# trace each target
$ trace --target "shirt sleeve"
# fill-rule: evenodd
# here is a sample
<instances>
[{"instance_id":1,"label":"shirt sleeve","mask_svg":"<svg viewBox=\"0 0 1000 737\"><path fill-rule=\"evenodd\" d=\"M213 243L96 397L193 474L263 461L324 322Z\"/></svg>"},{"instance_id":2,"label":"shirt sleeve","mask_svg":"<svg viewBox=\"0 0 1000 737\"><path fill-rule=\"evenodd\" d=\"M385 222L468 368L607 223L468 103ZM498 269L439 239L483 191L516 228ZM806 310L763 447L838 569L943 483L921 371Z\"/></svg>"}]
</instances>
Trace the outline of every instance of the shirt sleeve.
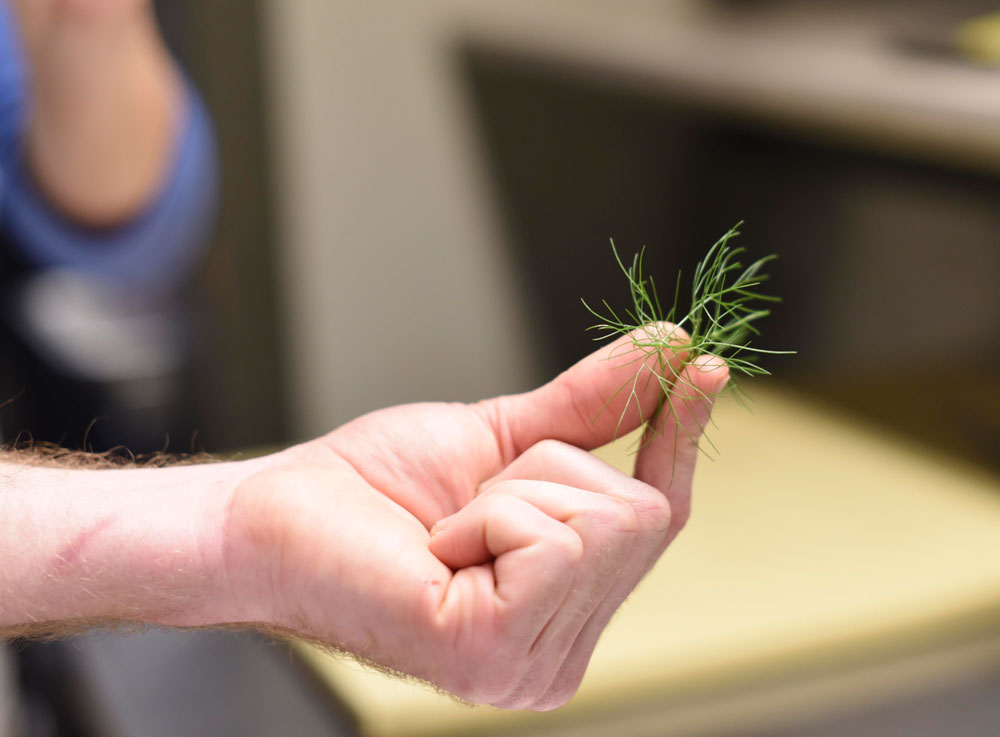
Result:
<instances>
[{"instance_id":1,"label":"shirt sleeve","mask_svg":"<svg viewBox=\"0 0 1000 737\"><path fill-rule=\"evenodd\" d=\"M85 274L127 290L169 290L187 277L199 260L213 222L216 208L218 175L215 144L210 118L196 92L188 87L173 144L173 155L165 180L153 202L133 220L113 228L89 228L73 222L54 209L37 189L17 146L0 183L0 223L10 244L27 261L43 268L64 268Z\"/></svg>"}]
</instances>

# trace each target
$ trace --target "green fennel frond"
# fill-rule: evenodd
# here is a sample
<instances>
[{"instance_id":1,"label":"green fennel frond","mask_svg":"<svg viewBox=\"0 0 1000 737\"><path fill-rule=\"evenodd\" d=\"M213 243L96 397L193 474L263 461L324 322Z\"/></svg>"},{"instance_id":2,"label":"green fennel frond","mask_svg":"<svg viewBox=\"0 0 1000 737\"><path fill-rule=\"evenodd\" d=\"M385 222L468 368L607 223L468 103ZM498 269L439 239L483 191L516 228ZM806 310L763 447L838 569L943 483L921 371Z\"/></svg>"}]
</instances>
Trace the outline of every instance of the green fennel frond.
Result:
<instances>
[{"instance_id":1,"label":"green fennel frond","mask_svg":"<svg viewBox=\"0 0 1000 737\"><path fill-rule=\"evenodd\" d=\"M771 313L765 305L780 302L780 298L765 293L762 288L768 277L765 268L777 255L763 257L744 267L740 259L747 251L730 243L739 233L739 222L713 245L694 270L688 310L681 314L682 274L678 274L671 307L664 311L654 281L643 270L644 248L628 263L623 261L612 240L613 255L628 282L631 306L623 311L615 311L605 299L598 309L583 301L584 306L599 322L588 329L601 333L595 340L603 340L625 335L632 335L631 346L618 357L636 365L636 373L606 402L606 406L627 391L627 401L618 422L619 429L630 406L638 406L639 389L645 382L655 381L661 388L658 410L666 407L673 417L674 432L692 433L677 418L677 408L669 401L682 382L692 389L685 401L707 401L713 399L684 377L682 369L703 354L712 354L724 359L732 375L756 376L770 373L757 363L764 354L789 354L795 352L767 350L752 345L752 340L761 334L757 323ZM723 391L731 394L742 403L745 397L737 381L731 380ZM660 431L669 417L661 415L661 424L652 427L652 417L641 417L642 422L649 422L647 438ZM711 448L711 440L699 432Z\"/></svg>"}]
</instances>

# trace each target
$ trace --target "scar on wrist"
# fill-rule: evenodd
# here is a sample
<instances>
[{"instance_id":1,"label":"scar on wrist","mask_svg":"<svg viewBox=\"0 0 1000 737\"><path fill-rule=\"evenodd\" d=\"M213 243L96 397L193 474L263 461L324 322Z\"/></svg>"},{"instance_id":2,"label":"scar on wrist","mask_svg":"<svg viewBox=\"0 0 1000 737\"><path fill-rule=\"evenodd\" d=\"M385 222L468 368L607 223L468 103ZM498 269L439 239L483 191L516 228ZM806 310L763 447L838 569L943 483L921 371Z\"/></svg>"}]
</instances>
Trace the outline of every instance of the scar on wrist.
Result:
<instances>
[{"instance_id":1,"label":"scar on wrist","mask_svg":"<svg viewBox=\"0 0 1000 737\"><path fill-rule=\"evenodd\" d=\"M108 515L86 529L77 534L72 540L61 548L56 554L53 567L56 573L66 570L82 559L86 548L91 542L114 522L114 515Z\"/></svg>"}]
</instances>

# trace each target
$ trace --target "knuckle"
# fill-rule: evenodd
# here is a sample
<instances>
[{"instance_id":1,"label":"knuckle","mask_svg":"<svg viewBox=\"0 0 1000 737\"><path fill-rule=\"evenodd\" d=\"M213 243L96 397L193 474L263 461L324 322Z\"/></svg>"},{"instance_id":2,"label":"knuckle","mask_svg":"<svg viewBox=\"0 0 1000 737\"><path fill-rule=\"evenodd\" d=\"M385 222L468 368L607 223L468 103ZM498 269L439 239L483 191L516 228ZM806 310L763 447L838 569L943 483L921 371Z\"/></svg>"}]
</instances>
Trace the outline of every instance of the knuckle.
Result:
<instances>
[{"instance_id":1,"label":"knuckle","mask_svg":"<svg viewBox=\"0 0 1000 737\"><path fill-rule=\"evenodd\" d=\"M494 486L489 495L483 496L477 499L476 503L485 506L484 514L487 518L487 521L494 521L503 514L512 506L513 498L505 489L505 482L499 482Z\"/></svg>"},{"instance_id":2,"label":"knuckle","mask_svg":"<svg viewBox=\"0 0 1000 737\"><path fill-rule=\"evenodd\" d=\"M654 489L646 489L639 496L636 502L637 514L642 519L644 527L654 532L664 534L670 528L671 524L676 522L676 514L666 496Z\"/></svg>"},{"instance_id":3,"label":"knuckle","mask_svg":"<svg viewBox=\"0 0 1000 737\"><path fill-rule=\"evenodd\" d=\"M481 401L470 406L496 439L498 452L504 466L512 462L520 454L522 450L516 441L516 432L512 426L513 418L518 416L514 406L515 398L510 396L503 396Z\"/></svg>"},{"instance_id":4,"label":"knuckle","mask_svg":"<svg viewBox=\"0 0 1000 737\"><path fill-rule=\"evenodd\" d=\"M565 695L559 692L552 692L547 694L542 698L529 705L520 708L538 712L547 712L556 710L567 704L574 694L572 693Z\"/></svg>"},{"instance_id":5,"label":"knuckle","mask_svg":"<svg viewBox=\"0 0 1000 737\"><path fill-rule=\"evenodd\" d=\"M490 494L482 497L476 502L485 505L483 513L487 529L501 529L508 528L513 520L518 519L523 512L523 504L520 499L502 488L497 488Z\"/></svg>"},{"instance_id":6,"label":"knuckle","mask_svg":"<svg viewBox=\"0 0 1000 737\"><path fill-rule=\"evenodd\" d=\"M574 567L582 562L584 555L584 544L582 538L572 529L564 524L554 529L549 541L566 564Z\"/></svg>"},{"instance_id":7,"label":"knuckle","mask_svg":"<svg viewBox=\"0 0 1000 737\"><path fill-rule=\"evenodd\" d=\"M508 697L509 687L500 679L493 674L483 674L478 676L462 690L455 690L456 695L471 703L498 706Z\"/></svg>"},{"instance_id":8,"label":"knuckle","mask_svg":"<svg viewBox=\"0 0 1000 737\"><path fill-rule=\"evenodd\" d=\"M536 700L529 708L533 711L550 711L560 708L569 702L576 693L582 680L583 673L558 677L542 697Z\"/></svg>"},{"instance_id":9,"label":"knuckle","mask_svg":"<svg viewBox=\"0 0 1000 737\"><path fill-rule=\"evenodd\" d=\"M437 640L431 643L429 652L436 652L437 666L435 675L423 674L430 681L465 701L477 704L495 704L510 694L516 687L521 678L519 665L521 648L504 646L509 642L502 632L477 629L473 631L463 628L461 634L455 633L455 622L445 625Z\"/></svg>"},{"instance_id":10,"label":"knuckle","mask_svg":"<svg viewBox=\"0 0 1000 737\"><path fill-rule=\"evenodd\" d=\"M533 445L525 454L544 464L556 464L564 460L568 461L572 459L573 450L572 447L561 441L554 439L546 438Z\"/></svg>"},{"instance_id":11,"label":"knuckle","mask_svg":"<svg viewBox=\"0 0 1000 737\"><path fill-rule=\"evenodd\" d=\"M592 522L598 524L598 529L627 534L634 533L638 530L639 524L638 514L631 504L622 499L614 497L604 497L599 504L595 505L589 513Z\"/></svg>"},{"instance_id":12,"label":"knuckle","mask_svg":"<svg viewBox=\"0 0 1000 737\"><path fill-rule=\"evenodd\" d=\"M563 442L550 438L545 438L536 443L531 449L532 453L546 455L561 452L564 448Z\"/></svg>"},{"instance_id":13,"label":"knuckle","mask_svg":"<svg viewBox=\"0 0 1000 737\"><path fill-rule=\"evenodd\" d=\"M579 387L574 385L567 381L563 381L561 385L564 398L564 405L570 409L578 422L580 427L587 428L596 435L596 431L593 426L596 419L595 411L592 405L591 398L586 391Z\"/></svg>"},{"instance_id":14,"label":"knuckle","mask_svg":"<svg viewBox=\"0 0 1000 737\"><path fill-rule=\"evenodd\" d=\"M494 706L506 710L517 711L530 710L534 700L528 691L524 687L519 685L503 696L490 702Z\"/></svg>"},{"instance_id":15,"label":"knuckle","mask_svg":"<svg viewBox=\"0 0 1000 737\"><path fill-rule=\"evenodd\" d=\"M692 438L685 435L679 440L675 451L677 468L692 469L696 466L700 452L695 433L691 433ZM697 427L697 435L701 435L701 429ZM691 422L692 425L696 423Z\"/></svg>"},{"instance_id":16,"label":"knuckle","mask_svg":"<svg viewBox=\"0 0 1000 737\"><path fill-rule=\"evenodd\" d=\"M478 503L486 505L485 513L493 522L505 517L517 517L523 510L523 501L513 492L516 488L516 484L502 480L493 489L491 494L483 497Z\"/></svg>"},{"instance_id":17,"label":"knuckle","mask_svg":"<svg viewBox=\"0 0 1000 737\"><path fill-rule=\"evenodd\" d=\"M672 524L675 531L680 531L689 521L691 514L690 502L675 506L672 516Z\"/></svg>"},{"instance_id":18,"label":"knuckle","mask_svg":"<svg viewBox=\"0 0 1000 737\"><path fill-rule=\"evenodd\" d=\"M520 670L514 666L513 662L497 663L495 658L483 657L481 667L477 668L473 674L467 676L462 688L452 690L455 694L468 701L479 704L486 704L505 709L523 709L527 698L522 684L523 676Z\"/></svg>"}]
</instances>

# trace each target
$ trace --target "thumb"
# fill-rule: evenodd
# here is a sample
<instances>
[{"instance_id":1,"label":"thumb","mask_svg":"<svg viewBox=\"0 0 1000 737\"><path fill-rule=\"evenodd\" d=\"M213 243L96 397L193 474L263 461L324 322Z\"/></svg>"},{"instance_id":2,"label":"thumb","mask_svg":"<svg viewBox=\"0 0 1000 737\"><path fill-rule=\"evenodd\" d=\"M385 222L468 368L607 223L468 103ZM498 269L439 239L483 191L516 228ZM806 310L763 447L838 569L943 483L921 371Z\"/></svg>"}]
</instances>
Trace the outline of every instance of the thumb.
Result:
<instances>
[{"instance_id":1,"label":"thumb","mask_svg":"<svg viewBox=\"0 0 1000 737\"><path fill-rule=\"evenodd\" d=\"M656 323L636 330L584 358L547 384L531 392L487 400L480 405L492 423L509 462L543 439L555 439L589 450L603 445L633 430L655 415L663 389L657 375L672 381L682 367L686 357L684 353L656 347L655 342L669 341L680 346L690 340L686 332L669 323Z\"/></svg>"}]
</instances>

